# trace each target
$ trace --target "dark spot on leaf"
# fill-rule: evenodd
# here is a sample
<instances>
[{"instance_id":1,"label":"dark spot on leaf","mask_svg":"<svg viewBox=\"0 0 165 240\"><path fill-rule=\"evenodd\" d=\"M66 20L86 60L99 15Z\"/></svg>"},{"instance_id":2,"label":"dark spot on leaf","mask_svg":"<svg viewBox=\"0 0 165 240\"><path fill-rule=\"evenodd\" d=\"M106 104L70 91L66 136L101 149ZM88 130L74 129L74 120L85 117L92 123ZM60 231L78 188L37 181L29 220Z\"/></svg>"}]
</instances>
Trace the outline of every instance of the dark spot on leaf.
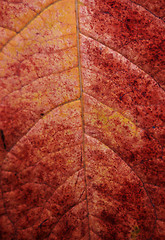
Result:
<instances>
[{"instance_id":1,"label":"dark spot on leaf","mask_svg":"<svg viewBox=\"0 0 165 240\"><path fill-rule=\"evenodd\" d=\"M105 14L107 14L112 15L107 11L102 12Z\"/></svg>"},{"instance_id":2,"label":"dark spot on leaf","mask_svg":"<svg viewBox=\"0 0 165 240\"><path fill-rule=\"evenodd\" d=\"M103 210L101 214L101 219L102 219L107 222L111 223L112 225L116 224L116 219L114 214L111 214L107 212L104 210Z\"/></svg>"},{"instance_id":3,"label":"dark spot on leaf","mask_svg":"<svg viewBox=\"0 0 165 240\"><path fill-rule=\"evenodd\" d=\"M128 22L132 21L128 18L125 20Z\"/></svg>"},{"instance_id":4,"label":"dark spot on leaf","mask_svg":"<svg viewBox=\"0 0 165 240\"><path fill-rule=\"evenodd\" d=\"M128 24L126 22L126 26L129 31L130 29L130 28Z\"/></svg>"},{"instance_id":5,"label":"dark spot on leaf","mask_svg":"<svg viewBox=\"0 0 165 240\"><path fill-rule=\"evenodd\" d=\"M130 160L132 163L135 159L135 155L132 153L131 152Z\"/></svg>"},{"instance_id":6,"label":"dark spot on leaf","mask_svg":"<svg viewBox=\"0 0 165 240\"><path fill-rule=\"evenodd\" d=\"M125 94L121 94L123 95L120 95L119 99L122 100L122 99Z\"/></svg>"},{"instance_id":7,"label":"dark spot on leaf","mask_svg":"<svg viewBox=\"0 0 165 240\"><path fill-rule=\"evenodd\" d=\"M88 179L92 179L92 178L89 174L87 177Z\"/></svg>"},{"instance_id":8,"label":"dark spot on leaf","mask_svg":"<svg viewBox=\"0 0 165 240\"><path fill-rule=\"evenodd\" d=\"M145 96L146 94L146 92L142 92L142 95Z\"/></svg>"},{"instance_id":9,"label":"dark spot on leaf","mask_svg":"<svg viewBox=\"0 0 165 240\"><path fill-rule=\"evenodd\" d=\"M3 143L4 149L6 149L5 138L3 130L2 129L0 130L1 138Z\"/></svg>"},{"instance_id":10,"label":"dark spot on leaf","mask_svg":"<svg viewBox=\"0 0 165 240\"><path fill-rule=\"evenodd\" d=\"M40 229L42 226L48 219L46 219L39 225Z\"/></svg>"}]
</instances>

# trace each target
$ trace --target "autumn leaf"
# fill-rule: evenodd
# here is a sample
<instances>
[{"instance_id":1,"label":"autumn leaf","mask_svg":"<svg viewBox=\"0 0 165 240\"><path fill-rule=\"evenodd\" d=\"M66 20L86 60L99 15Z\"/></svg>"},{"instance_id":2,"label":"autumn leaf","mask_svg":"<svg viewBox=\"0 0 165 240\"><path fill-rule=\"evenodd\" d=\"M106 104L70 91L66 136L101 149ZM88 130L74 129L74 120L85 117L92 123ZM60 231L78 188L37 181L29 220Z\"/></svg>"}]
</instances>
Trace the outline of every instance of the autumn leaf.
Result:
<instances>
[{"instance_id":1,"label":"autumn leaf","mask_svg":"<svg viewBox=\"0 0 165 240\"><path fill-rule=\"evenodd\" d=\"M134 239L139 240L165 240L165 211L164 204L165 200L164 181L165 177L164 150L164 96L164 63L165 41L164 5L163 1L119 0L83 0L79 1L69 0L7 0L0 2L0 49L0 154L1 176L0 221L0 239L5 240L29 240L42 239L57 240L68 239L99 240L103 239L110 240Z\"/></svg>"}]
</instances>

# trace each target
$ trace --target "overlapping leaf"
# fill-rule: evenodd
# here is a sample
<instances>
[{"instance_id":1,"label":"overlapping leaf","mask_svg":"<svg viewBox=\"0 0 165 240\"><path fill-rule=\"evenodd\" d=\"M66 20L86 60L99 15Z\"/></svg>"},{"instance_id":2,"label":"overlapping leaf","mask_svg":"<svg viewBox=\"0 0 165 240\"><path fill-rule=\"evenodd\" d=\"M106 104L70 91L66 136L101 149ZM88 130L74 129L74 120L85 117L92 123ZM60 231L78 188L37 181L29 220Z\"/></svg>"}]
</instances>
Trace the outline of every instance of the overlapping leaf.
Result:
<instances>
[{"instance_id":1,"label":"overlapping leaf","mask_svg":"<svg viewBox=\"0 0 165 240\"><path fill-rule=\"evenodd\" d=\"M118 0L113 1L89 0L76 1L72 0L50 1L1 1L1 31L3 35L1 42L0 64L1 70L0 76L1 102L0 106L1 162L1 213L0 217L1 231L1 239L103 239L164 239L165 235L164 230L165 213L164 208L164 161L163 156L164 132L164 84L163 80L164 50L164 28L162 2L156 4L138 1Z\"/></svg>"}]
</instances>

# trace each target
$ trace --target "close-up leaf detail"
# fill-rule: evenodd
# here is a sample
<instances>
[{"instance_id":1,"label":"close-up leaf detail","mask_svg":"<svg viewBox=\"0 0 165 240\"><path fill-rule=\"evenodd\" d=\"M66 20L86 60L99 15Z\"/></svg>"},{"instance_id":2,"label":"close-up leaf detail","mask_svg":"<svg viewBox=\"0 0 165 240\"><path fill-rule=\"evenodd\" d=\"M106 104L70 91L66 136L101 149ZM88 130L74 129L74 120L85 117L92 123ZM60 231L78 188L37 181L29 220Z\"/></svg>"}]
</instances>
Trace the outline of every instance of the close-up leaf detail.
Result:
<instances>
[{"instance_id":1,"label":"close-up leaf detail","mask_svg":"<svg viewBox=\"0 0 165 240\"><path fill-rule=\"evenodd\" d=\"M1 168L0 177L0 240L140 240L165 240L165 176L164 149L165 113L164 109L165 101L165 4L163 0L40 0L1 0L0 5L0 164Z\"/></svg>"}]
</instances>

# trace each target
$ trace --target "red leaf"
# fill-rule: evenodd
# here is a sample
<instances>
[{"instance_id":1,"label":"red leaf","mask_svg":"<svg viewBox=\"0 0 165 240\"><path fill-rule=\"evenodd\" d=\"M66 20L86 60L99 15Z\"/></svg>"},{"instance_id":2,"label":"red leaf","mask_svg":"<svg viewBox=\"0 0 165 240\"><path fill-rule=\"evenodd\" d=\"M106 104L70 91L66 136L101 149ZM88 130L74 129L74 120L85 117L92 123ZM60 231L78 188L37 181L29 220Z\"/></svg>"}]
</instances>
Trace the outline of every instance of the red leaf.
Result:
<instances>
[{"instance_id":1,"label":"red leaf","mask_svg":"<svg viewBox=\"0 0 165 240\"><path fill-rule=\"evenodd\" d=\"M1 166L0 235L1 240L22 240L47 239L51 240L76 239L92 240L109 239L163 240L165 236L164 228L165 216L164 200L165 202L164 181L165 177L164 150L164 55L165 50L164 39L165 26L164 21L164 6L163 1L117 0L83 0L79 1L69 0L48 0L44 1L10 0L0 2L0 32L2 36L0 43L1 50L0 57L0 90L1 94L0 111L0 162Z\"/></svg>"}]
</instances>

